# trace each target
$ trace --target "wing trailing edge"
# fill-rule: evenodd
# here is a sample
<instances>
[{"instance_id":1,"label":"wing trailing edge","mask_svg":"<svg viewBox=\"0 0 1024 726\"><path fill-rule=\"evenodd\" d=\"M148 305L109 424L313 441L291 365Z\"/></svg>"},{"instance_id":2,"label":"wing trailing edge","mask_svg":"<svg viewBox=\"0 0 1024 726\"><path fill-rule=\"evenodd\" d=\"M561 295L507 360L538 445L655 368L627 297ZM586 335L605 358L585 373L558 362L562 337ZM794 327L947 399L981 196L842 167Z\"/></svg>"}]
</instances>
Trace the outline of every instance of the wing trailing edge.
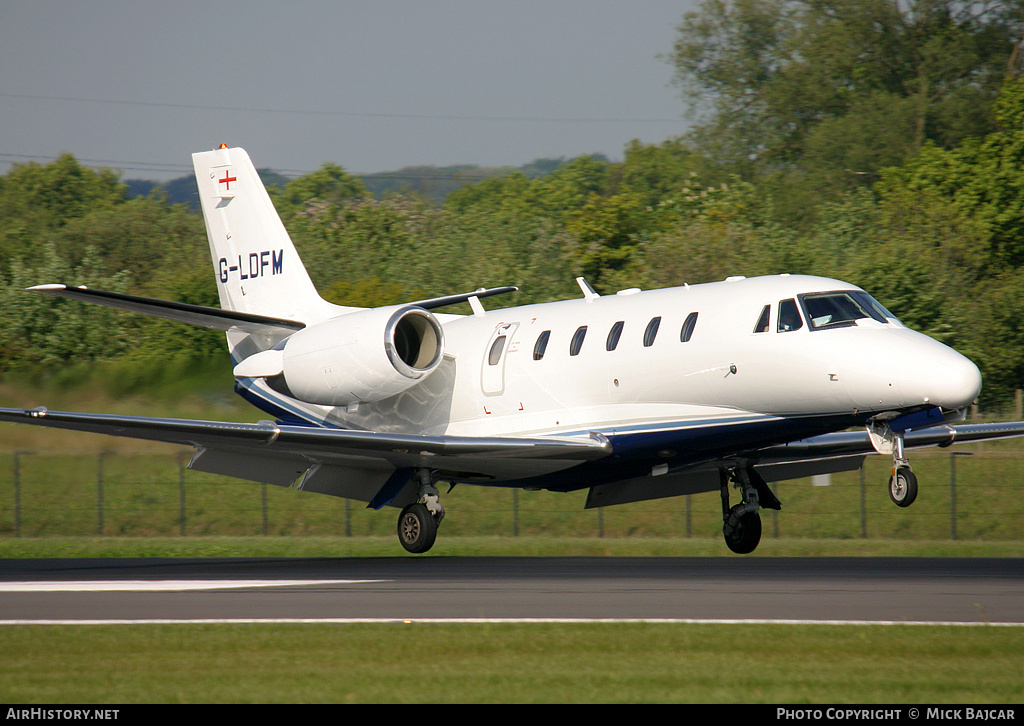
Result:
<instances>
[{"instance_id":1,"label":"wing trailing edge","mask_svg":"<svg viewBox=\"0 0 1024 726\"><path fill-rule=\"evenodd\" d=\"M43 409L0 408L0 421L66 429L189 446L200 450L193 463L205 459L209 468L198 466L201 470L280 485L291 478L290 471L301 473L316 464L338 468L391 470L425 468L458 472L466 478L478 478L481 483L543 475L607 456L612 452L610 441L597 433L587 437L472 437L395 434L356 430L287 425L272 422L246 423L51 411ZM255 460L265 459L270 480L253 475L261 470Z\"/></svg>"}]
</instances>

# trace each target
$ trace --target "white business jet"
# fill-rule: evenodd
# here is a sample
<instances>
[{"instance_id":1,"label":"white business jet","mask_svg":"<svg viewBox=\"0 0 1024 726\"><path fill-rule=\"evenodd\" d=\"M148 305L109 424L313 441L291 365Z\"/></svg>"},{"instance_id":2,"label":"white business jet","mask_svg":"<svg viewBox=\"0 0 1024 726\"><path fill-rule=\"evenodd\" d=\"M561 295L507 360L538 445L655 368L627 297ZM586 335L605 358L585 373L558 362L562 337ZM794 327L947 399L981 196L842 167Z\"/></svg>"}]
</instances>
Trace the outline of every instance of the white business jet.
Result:
<instances>
[{"instance_id":1,"label":"white business jet","mask_svg":"<svg viewBox=\"0 0 1024 726\"><path fill-rule=\"evenodd\" d=\"M55 284L30 289L226 331L238 393L276 419L250 424L0 408L0 420L167 442L195 447L192 469L401 508L397 532L404 549L418 554L432 547L443 514L437 483L556 490L589 489L586 508L720 490L726 543L733 552L750 553L761 539L760 508L781 508L767 482L856 469L871 452L892 456L889 495L899 507L912 504L918 483L905 454L909 447L1024 435L1024 423L953 426L980 393L978 367L957 352L903 325L867 292L835 279L782 275L600 296L581 278L579 299L487 311L481 300L516 288L496 288L372 309L337 306L319 297L245 150L223 147L193 156L220 302L217 309ZM432 311L467 301L473 314L462 316ZM730 506L730 488L738 489L738 502Z\"/></svg>"}]
</instances>

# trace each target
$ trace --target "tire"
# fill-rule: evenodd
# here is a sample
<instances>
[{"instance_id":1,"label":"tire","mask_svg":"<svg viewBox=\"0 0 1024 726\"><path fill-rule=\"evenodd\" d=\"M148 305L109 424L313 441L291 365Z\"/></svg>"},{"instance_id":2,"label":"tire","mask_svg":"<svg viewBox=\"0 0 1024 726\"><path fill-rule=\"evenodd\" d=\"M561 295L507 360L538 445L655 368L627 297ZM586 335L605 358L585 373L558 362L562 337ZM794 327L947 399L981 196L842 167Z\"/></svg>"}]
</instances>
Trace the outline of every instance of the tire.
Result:
<instances>
[{"instance_id":1,"label":"tire","mask_svg":"<svg viewBox=\"0 0 1024 726\"><path fill-rule=\"evenodd\" d=\"M897 506L905 508L913 504L916 499L918 491L918 484L916 476L908 466L900 466L896 471L894 475L890 478L889 489L890 498Z\"/></svg>"},{"instance_id":2,"label":"tire","mask_svg":"<svg viewBox=\"0 0 1024 726\"><path fill-rule=\"evenodd\" d=\"M725 541L730 550L737 554L749 554L757 548L761 537L762 529L761 519L758 512L748 512L740 517L732 532L725 535Z\"/></svg>"},{"instance_id":3,"label":"tire","mask_svg":"<svg viewBox=\"0 0 1024 726\"><path fill-rule=\"evenodd\" d=\"M420 503L415 503L407 506L403 509L398 520L397 532L400 543L408 552L416 554L427 552L434 544L437 532L437 521L424 504Z\"/></svg>"}]
</instances>

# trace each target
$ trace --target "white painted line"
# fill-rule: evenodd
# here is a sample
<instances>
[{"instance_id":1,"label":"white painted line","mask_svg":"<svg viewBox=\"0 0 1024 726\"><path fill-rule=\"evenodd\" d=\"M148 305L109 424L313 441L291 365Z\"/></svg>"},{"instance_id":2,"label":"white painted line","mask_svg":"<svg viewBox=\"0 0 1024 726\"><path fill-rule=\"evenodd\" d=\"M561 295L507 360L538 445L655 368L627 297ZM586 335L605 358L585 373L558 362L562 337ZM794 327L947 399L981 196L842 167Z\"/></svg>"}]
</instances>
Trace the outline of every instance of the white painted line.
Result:
<instances>
[{"instance_id":1,"label":"white painted line","mask_svg":"<svg viewBox=\"0 0 1024 726\"><path fill-rule=\"evenodd\" d=\"M187 591L250 588L334 585L341 584L361 584L379 582L384 580L131 580L97 581L42 581L0 582L0 592L104 592L127 591L136 592Z\"/></svg>"},{"instance_id":2,"label":"white painted line","mask_svg":"<svg viewBox=\"0 0 1024 726\"><path fill-rule=\"evenodd\" d=\"M900 626L1024 627L1024 623L1018 622L910 621L831 620L711 619L631 618L388 618L198 618L194 619L79 619L0 620L0 627L12 625L148 625L237 624L516 624L700 624L727 625L746 624L769 625L805 625L860 626L871 625Z\"/></svg>"}]
</instances>

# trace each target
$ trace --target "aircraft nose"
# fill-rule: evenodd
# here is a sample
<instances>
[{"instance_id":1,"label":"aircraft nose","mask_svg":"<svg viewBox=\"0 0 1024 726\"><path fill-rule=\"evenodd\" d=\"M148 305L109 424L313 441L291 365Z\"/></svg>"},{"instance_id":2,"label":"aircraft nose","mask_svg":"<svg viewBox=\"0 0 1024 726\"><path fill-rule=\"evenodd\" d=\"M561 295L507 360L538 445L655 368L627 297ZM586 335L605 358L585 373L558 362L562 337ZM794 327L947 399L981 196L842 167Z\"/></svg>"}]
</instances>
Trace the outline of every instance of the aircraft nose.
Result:
<instances>
[{"instance_id":1,"label":"aircraft nose","mask_svg":"<svg viewBox=\"0 0 1024 726\"><path fill-rule=\"evenodd\" d=\"M982 382L981 374L977 366L967 358L946 346L934 349L917 361L918 365L910 366L900 383L900 387L908 404L917 402L928 403L947 410L961 409L972 404L980 393Z\"/></svg>"}]
</instances>

